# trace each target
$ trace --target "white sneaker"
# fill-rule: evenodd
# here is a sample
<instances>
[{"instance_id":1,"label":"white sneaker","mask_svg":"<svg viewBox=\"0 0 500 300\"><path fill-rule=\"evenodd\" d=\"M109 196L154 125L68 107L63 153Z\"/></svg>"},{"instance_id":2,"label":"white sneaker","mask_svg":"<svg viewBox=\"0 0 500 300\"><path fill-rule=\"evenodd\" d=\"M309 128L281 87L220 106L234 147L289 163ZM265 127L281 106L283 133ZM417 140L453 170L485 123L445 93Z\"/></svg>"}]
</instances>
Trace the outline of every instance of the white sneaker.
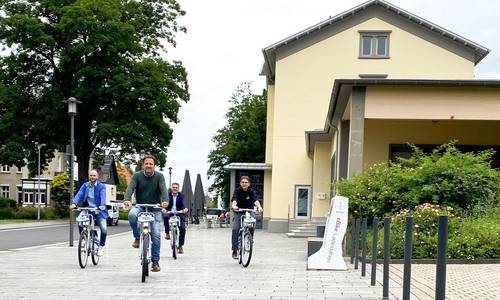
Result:
<instances>
[{"instance_id":1,"label":"white sneaker","mask_svg":"<svg viewBox=\"0 0 500 300\"><path fill-rule=\"evenodd\" d=\"M100 257L104 255L104 251L103 246L99 246L98 248L97 255L98 256Z\"/></svg>"}]
</instances>

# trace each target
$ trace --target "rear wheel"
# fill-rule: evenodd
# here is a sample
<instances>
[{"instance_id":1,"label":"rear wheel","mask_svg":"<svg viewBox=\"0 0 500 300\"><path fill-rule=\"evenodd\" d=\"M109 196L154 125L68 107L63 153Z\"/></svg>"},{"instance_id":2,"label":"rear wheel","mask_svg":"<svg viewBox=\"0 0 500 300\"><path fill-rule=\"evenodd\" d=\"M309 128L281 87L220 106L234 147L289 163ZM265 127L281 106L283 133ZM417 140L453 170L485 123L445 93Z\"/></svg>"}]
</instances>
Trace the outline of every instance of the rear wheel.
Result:
<instances>
[{"instance_id":1,"label":"rear wheel","mask_svg":"<svg viewBox=\"0 0 500 300\"><path fill-rule=\"evenodd\" d=\"M253 239L252 234L248 231L244 231L242 245L243 245L242 258L242 263L243 267L247 267L249 264L252 256L253 246Z\"/></svg>"},{"instance_id":2,"label":"rear wheel","mask_svg":"<svg viewBox=\"0 0 500 300\"><path fill-rule=\"evenodd\" d=\"M78 256L79 264L81 268L85 268L87 264L88 259L89 241L88 236L87 229L84 229L81 233L79 238L78 249Z\"/></svg>"},{"instance_id":3,"label":"rear wheel","mask_svg":"<svg viewBox=\"0 0 500 300\"><path fill-rule=\"evenodd\" d=\"M142 253L141 257L142 271L142 276L141 278L142 282L145 282L146 276L147 276L149 275L148 268L149 261L148 263L149 243L149 238L147 234L143 234L142 237Z\"/></svg>"}]
</instances>

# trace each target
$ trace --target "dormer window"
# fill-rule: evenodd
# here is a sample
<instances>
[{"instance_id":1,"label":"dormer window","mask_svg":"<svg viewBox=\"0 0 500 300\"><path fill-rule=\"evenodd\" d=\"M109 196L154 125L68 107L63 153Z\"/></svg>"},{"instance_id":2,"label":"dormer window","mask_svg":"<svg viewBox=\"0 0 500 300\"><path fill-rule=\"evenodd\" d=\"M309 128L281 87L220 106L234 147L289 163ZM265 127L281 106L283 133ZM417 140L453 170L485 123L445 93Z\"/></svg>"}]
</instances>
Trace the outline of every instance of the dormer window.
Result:
<instances>
[{"instance_id":1,"label":"dormer window","mask_svg":"<svg viewBox=\"0 0 500 300\"><path fill-rule=\"evenodd\" d=\"M360 53L359 58L389 58L389 37L390 31L360 31Z\"/></svg>"}]
</instances>

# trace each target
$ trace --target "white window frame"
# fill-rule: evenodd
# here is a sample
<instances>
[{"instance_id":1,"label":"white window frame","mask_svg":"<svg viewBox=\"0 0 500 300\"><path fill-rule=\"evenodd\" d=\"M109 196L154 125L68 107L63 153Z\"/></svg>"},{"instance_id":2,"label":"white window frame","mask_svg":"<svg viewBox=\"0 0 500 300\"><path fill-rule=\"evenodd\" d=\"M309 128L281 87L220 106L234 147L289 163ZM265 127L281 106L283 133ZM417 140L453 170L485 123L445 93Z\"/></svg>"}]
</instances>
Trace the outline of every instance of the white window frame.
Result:
<instances>
[{"instance_id":1,"label":"white window frame","mask_svg":"<svg viewBox=\"0 0 500 300\"><path fill-rule=\"evenodd\" d=\"M360 36L359 58L364 59L386 59L390 58L389 53L390 35L391 31L359 31ZM377 54L378 48L378 37L385 37L385 53L381 54ZM370 54L363 54L364 38L366 37L370 37Z\"/></svg>"},{"instance_id":2,"label":"white window frame","mask_svg":"<svg viewBox=\"0 0 500 300\"><path fill-rule=\"evenodd\" d=\"M7 165L1 165L0 172L3 173L11 173L11 167Z\"/></svg>"},{"instance_id":3,"label":"white window frame","mask_svg":"<svg viewBox=\"0 0 500 300\"><path fill-rule=\"evenodd\" d=\"M0 187L0 196L4 198L10 198L10 185L6 184L1 184ZM5 190L6 187L6 192Z\"/></svg>"}]
</instances>

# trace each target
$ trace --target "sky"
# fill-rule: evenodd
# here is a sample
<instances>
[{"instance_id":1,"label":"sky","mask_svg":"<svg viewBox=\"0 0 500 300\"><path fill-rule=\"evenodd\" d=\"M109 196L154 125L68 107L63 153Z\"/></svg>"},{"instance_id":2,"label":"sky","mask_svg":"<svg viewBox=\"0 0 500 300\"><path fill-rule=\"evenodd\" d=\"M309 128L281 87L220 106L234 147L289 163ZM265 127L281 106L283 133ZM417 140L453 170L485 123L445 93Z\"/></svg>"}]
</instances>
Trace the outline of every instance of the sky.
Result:
<instances>
[{"instance_id":1,"label":"sky","mask_svg":"<svg viewBox=\"0 0 500 300\"><path fill-rule=\"evenodd\" d=\"M230 106L228 101L238 85L244 82L252 82L253 92L260 93L265 87L265 78L259 75L263 62L262 49L307 28L365 2L361 0L244 0L177 0L186 14L178 21L187 28L187 33L177 34L177 47L167 51L166 58L170 60L181 60L188 73L189 90L191 97L189 103L184 103L179 112L180 123L172 124L173 131L173 139L168 149L167 158L167 167L172 167L172 182L183 182L185 170L189 169L192 185L194 189L197 173L201 175L204 189L207 190L213 180L207 178L209 152L215 148L212 139L217 130L223 127L226 123L224 116ZM500 10L500 0L391 0L392 4L483 46L490 49L490 53L476 66L475 75L477 79L500 79L500 18L497 14ZM164 172L167 180L169 175L166 168Z\"/></svg>"}]
</instances>

